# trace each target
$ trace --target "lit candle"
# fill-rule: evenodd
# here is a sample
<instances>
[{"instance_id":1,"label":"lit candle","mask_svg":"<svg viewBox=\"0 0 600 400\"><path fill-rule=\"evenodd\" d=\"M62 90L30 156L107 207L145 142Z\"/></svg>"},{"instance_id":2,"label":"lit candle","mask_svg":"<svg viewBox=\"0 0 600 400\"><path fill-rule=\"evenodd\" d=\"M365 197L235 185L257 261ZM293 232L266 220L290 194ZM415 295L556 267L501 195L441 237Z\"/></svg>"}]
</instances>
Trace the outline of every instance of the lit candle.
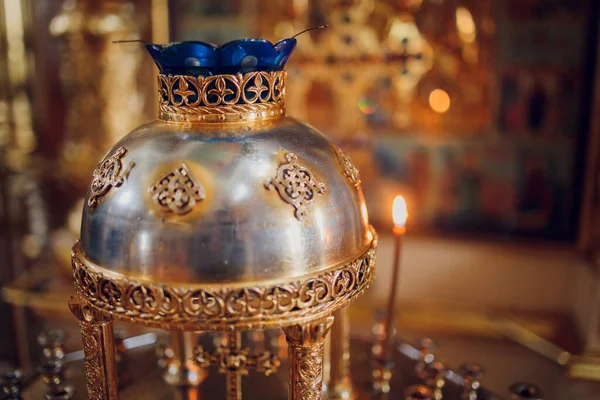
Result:
<instances>
[{"instance_id":1,"label":"lit candle","mask_svg":"<svg viewBox=\"0 0 600 400\"><path fill-rule=\"evenodd\" d=\"M385 336L381 354L384 359L391 361L392 356L391 347L393 342L394 330L394 326L396 318L396 312L397 294L399 283L399 276L401 260L401 256L402 238L406 231L406 222L408 215L405 199L401 196L397 196L394 200L392 213L393 215L394 252L392 277L391 284L391 289L388 301L387 312L387 316L385 322Z\"/></svg>"},{"instance_id":2,"label":"lit candle","mask_svg":"<svg viewBox=\"0 0 600 400\"><path fill-rule=\"evenodd\" d=\"M394 227L393 230L394 234L403 234L406 229L406 223L408 216L408 214L405 199L400 195L395 197L393 204L392 214Z\"/></svg>"}]
</instances>

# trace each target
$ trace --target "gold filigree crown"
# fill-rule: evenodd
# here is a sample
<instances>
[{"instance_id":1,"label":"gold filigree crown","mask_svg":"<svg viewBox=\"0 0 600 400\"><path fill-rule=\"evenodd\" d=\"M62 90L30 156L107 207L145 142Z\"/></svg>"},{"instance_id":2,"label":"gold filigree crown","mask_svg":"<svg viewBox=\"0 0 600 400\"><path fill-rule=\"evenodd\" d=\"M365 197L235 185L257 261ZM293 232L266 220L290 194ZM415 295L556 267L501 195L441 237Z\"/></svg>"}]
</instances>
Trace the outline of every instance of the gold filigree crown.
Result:
<instances>
[{"instance_id":1,"label":"gold filigree crown","mask_svg":"<svg viewBox=\"0 0 600 400\"><path fill-rule=\"evenodd\" d=\"M240 122L254 120L280 119L285 113L285 102L284 104L286 75L286 71L256 71L243 74L223 74L211 76L170 75L158 74L159 98L159 119L176 122Z\"/></svg>"}]
</instances>

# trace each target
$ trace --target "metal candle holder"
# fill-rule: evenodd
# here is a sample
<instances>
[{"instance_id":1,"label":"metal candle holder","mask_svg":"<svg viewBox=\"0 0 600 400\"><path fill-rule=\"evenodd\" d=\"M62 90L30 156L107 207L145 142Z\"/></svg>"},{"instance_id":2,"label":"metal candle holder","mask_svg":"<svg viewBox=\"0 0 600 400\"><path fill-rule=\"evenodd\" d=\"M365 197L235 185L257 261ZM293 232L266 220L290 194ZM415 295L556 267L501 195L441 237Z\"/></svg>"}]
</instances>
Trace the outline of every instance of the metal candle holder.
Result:
<instances>
[{"instance_id":1,"label":"metal candle holder","mask_svg":"<svg viewBox=\"0 0 600 400\"><path fill-rule=\"evenodd\" d=\"M393 209L393 217L394 251L390 294L388 298L387 312L379 344L381 347L376 355L375 364L373 373L374 383L373 389L377 392L387 393L391 390L389 384L392 374L393 363L392 359L395 328L394 328L397 317L397 310L399 278L401 263L401 252L404 234L406 233L406 222L408 215L404 198L398 195L394 200Z\"/></svg>"},{"instance_id":2,"label":"metal candle holder","mask_svg":"<svg viewBox=\"0 0 600 400\"><path fill-rule=\"evenodd\" d=\"M188 371L214 365L227 376L227 398L241 399L241 379L251 367L268 374L278 366L275 356L266 352L252 352L241 345L240 331L282 327L289 347L289 399L321 399L324 343L336 315L339 321L332 339L331 387L347 394L349 389L347 350L348 322L343 309L366 290L374 280L376 235L368 220L358 172L347 155L313 128L285 115L286 62L297 41L293 37L274 44L264 40L240 40L217 47L203 42L183 42L167 46L144 44L159 68L159 119L134 130L113 147L95 169L84 207L80 241L73 246L72 257L76 294L69 307L79 320L84 346L88 393L92 399L116 399L118 395L112 323L114 319L182 333L172 337L185 341L189 331L214 331L228 333L227 344L209 352L198 346L175 345L172 361ZM124 43L119 46L140 46L135 43Z\"/></svg>"}]
</instances>

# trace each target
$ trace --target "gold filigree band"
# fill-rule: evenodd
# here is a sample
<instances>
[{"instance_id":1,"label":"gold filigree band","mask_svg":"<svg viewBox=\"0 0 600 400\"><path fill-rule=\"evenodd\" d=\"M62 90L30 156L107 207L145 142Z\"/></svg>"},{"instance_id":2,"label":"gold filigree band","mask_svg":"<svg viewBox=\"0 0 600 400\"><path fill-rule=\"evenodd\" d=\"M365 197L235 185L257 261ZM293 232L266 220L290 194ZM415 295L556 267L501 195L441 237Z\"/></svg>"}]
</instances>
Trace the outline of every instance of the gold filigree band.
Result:
<instances>
[{"instance_id":1,"label":"gold filigree band","mask_svg":"<svg viewBox=\"0 0 600 400\"><path fill-rule=\"evenodd\" d=\"M185 75L158 75L160 119L175 122L241 122L255 120L277 119L283 116L285 112L285 103L284 105L286 72L282 71L267 72L263 71L257 71L244 74L239 73L235 75L225 74L205 77L201 76L197 77Z\"/></svg>"},{"instance_id":2,"label":"gold filigree band","mask_svg":"<svg viewBox=\"0 0 600 400\"><path fill-rule=\"evenodd\" d=\"M374 279L376 239L373 239L369 248L346 264L303 280L273 284L204 288L194 286L182 287L180 283L171 285L134 279L113 272L107 271L86 259L77 243L73 248L72 257L76 291L80 301L112 314L115 318L149 326L173 330L237 330L260 329L298 324L327 316L336 310L347 305L368 288Z\"/></svg>"}]
</instances>

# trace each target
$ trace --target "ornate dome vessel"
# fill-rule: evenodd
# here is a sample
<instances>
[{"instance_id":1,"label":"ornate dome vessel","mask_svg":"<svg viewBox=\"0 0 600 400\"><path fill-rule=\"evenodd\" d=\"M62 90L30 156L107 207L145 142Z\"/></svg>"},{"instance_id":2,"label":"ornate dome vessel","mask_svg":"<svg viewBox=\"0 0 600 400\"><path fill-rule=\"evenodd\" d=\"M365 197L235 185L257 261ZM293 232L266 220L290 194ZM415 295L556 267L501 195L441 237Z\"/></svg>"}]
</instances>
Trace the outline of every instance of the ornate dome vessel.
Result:
<instances>
[{"instance_id":1,"label":"ornate dome vessel","mask_svg":"<svg viewBox=\"0 0 600 400\"><path fill-rule=\"evenodd\" d=\"M203 42L183 42L163 46L145 44L159 68L159 119L133 130L108 152L93 174L84 207L80 242L74 246L72 256L78 302L71 307L81 321L86 353L89 392L113 398L117 392L92 375L99 372L109 382L112 369L110 357L100 356L95 362L103 368L90 367L90 335L95 335L98 347L111 343L110 322L113 318L170 330L236 331L272 327L284 328L290 344L291 375L290 398L301 398L302 394L321 386L321 372L302 362L293 361L313 357L318 366L322 364L323 340L331 324L331 314L360 295L374 279L376 236L369 224L358 172L346 154L312 127L285 115L285 64L296 43L294 38L272 44L264 40L239 40L217 47ZM239 398L242 392L230 381L230 398Z\"/></svg>"}]
</instances>

